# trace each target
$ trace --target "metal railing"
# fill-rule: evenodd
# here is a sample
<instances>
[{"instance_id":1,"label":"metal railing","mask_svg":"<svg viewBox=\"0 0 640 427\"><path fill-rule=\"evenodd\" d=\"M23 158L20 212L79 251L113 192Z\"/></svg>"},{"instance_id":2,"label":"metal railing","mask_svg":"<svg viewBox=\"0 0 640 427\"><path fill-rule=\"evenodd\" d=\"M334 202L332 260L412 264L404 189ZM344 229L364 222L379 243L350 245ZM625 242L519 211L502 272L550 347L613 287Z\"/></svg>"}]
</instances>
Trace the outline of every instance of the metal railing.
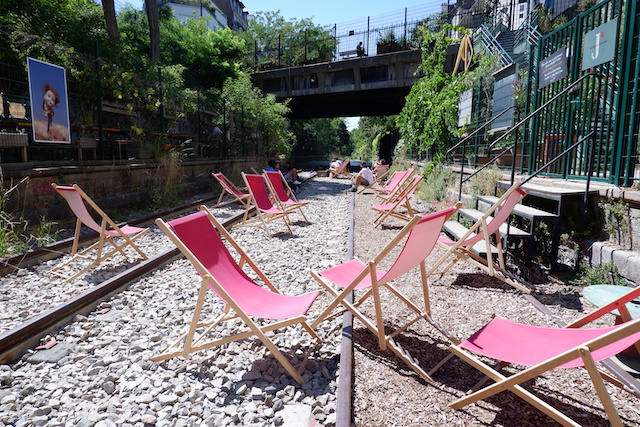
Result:
<instances>
[{"instance_id":1,"label":"metal railing","mask_svg":"<svg viewBox=\"0 0 640 427\"><path fill-rule=\"evenodd\" d=\"M598 90L594 93L599 94L602 86L603 76L594 72L590 72L585 74L565 88L517 123L501 136L489 145L490 148L505 140L513 134L515 134L514 143L492 158L492 159L466 178L461 172L461 177L459 197L462 191L463 183L469 181L480 172L494 163L501 157L515 148L518 144L517 137L517 131L531 120L543 112L556 101L577 88L587 79L593 77L596 81ZM523 184L529 181L566 156L582 144L587 143L588 152L587 158L586 188L584 197L585 209L587 205L590 183L593 173L593 169L598 132L600 103L600 97L596 95L595 100L592 124L592 129L547 162L528 176L522 183ZM513 161L511 171L511 185L515 180L515 174L516 162Z\"/></svg>"},{"instance_id":2,"label":"metal railing","mask_svg":"<svg viewBox=\"0 0 640 427\"><path fill-rule=\"evenodd\" d=\"M508 65L512 63L513 61L510 55L496 39L489 29L486 26L482 25L474 32L474 40L479 40L487 49L494 57L498 59L503 67Z\"/></svg>"}]
</instances>

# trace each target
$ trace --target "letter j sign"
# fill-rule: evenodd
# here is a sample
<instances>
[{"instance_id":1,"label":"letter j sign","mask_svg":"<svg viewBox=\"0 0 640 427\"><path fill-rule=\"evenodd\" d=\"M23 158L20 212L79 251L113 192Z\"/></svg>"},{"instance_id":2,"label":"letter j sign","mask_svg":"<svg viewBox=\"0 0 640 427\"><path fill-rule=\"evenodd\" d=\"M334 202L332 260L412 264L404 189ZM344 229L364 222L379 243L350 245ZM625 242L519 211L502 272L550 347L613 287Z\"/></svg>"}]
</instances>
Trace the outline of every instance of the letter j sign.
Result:
<instances>
[{"instance_id":1,"label":"letter j sign","mask_svg":"<svg viewBox=\"0 0 640 427\"><path fill-rule=\"evenodd\" d=\"M618 34L617 33L617 19L613 19L585 34L582 55L582 64L581 69L584 70L591 68L614 59Z\"/></svg>"}]
</instances>

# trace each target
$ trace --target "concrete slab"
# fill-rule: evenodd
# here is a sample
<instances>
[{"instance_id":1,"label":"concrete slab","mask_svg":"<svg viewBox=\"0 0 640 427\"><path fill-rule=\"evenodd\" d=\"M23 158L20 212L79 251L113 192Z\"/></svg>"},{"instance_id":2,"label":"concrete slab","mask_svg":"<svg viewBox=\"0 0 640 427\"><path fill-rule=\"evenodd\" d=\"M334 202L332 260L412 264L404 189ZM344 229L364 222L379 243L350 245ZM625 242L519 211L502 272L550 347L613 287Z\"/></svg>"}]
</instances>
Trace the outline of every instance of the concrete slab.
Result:
<instances>
[{"instance_id":1,"label":"concrete slab","mask_svg":"<svg viewBox=\"0 0 640 427\"><path fill-rule=\"evenodd\" d=\"M307 427L310 425L311 415L312 406L301 404L297 404L293 405L285 405L283 409L276 413L282 416L284 421L281 427Z\"/></svg>"},{"instance_id":2,"label":"concrete slab","mask_svg":"<svg viewBox=\"0 0 640 427\"><path fill-rule=\"evenodd\" d=\"M75 345L69 344L59 343L53 347L49 349L39 351L28 358L27 361L33 363L47 362L56 363L60 361L64 357L65 357L74 349Z\"/></svg>"}]
</instances>

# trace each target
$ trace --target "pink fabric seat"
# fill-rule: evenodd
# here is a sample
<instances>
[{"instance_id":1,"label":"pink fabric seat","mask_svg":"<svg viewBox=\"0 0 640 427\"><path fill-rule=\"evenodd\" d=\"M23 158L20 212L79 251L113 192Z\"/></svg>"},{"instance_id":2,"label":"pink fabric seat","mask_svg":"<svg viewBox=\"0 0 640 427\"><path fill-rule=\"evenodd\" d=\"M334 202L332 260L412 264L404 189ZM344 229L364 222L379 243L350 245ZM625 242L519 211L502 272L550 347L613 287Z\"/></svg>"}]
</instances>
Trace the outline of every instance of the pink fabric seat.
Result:
<instances>
[{"instance_id":1,"label":"pink fabric seat","mask_svg":"<svg viewBox=\"0 0 640 427\"><path fill-rule=\"evenodd\" d=\"M374 220L375 227L373 228L380 226L388 217L392 217L406 221L410 220L414 213L412 206L410 201L424 176L420 175L415 177L400 191L391 195L386 200L389 202L385 204L376 204L372 205L372 209L379 212L379 216ZM406 208L406 213L398 211L402 207Z\"/></svg>"},{"instance_id":2,"label":"pink fabric seat","mask_svg":"<svg viewBox=\"0 0 640 427\"><path fill-rule=\"evenodd\" d=\"M232 182L227 179L223 173L219 172L211 175L217 180L221 187L222 191L217 202L213 207L220 207L235 202L239 203L245 207L245 221L247 216L247 213L250 207L250 194L240 191ZM229 196L228 200L224 200L227 195Z\"/></svg>"},{"instance_id":3,"label":"pink fabric seat","mask_svg":"<svg viewBox=\"0 0 640 427\"><path fill-rule=\"evenodd\" d=\"M267 224L271 222L279 219L283 220L290 234L293 234L289 224L289 220L287 217L291 212L278 209L272 202L267 191L267 185L264 176L255 174L248 174L242 173L243 178L249 190L253 203L257 209L255 219L246 221L241 225L250 226L262 226L265 230L267 234L271 236Z\"/></svg>"},{"instance_id":4,"label":"pink fabric seat","mask_svg":"<svg viewBox=\"0 0 640 427\"><path fill-rule=\"evenodd\" d=\"M600 337L609 332L619 329L621 325L611 327L584 329L543 327L523 324L510 321L496 316L487 324L468 339L460 344L460 348L466 349L491 358L511 363L528 366L536 365ZM631 346L640 339L640 332L637 332L606 346L590 352L596 362L612 357ZM577 358L568 362L558 365L557 368L572 368L584 366L584 360Z\"/></svg>"},{"instance_id":5,"label":"pink fabric seat","mask_svg":"<svg viewBox=\"0 0 640 427\"><path fill-rule=\"evenodd\" d=\"M302 377L265 333L298 323L315 339L320 340L307 323L306 313L321 292L313 292L301 295L291 296L281 294L273 284L207 209L203 206L200 212L166 223L159 218L155 222L194 266L202 278L199 295L188 332L166 348L163 352L151 360L159 361L178 356L186 356L191 353L253 336L257 336L296 381L303 383ZM205 298L209 289L226 303L226 308L221 316L211 322L202 322L200 318ZM249 330L209 341L205 341L205 337L217 326L224 322L240 318ZM248 265L264 283L264 288L249 277L243 269L242 265ZM238 262L233 257L222 239L223 237L239 256ZM254 317L274 321L260 326L254 321ZM183 342L183 349L177 348Z\"/></svg>"},{"instance_id":6,"label":"pink fabric seat","mask_svg":"<svg viewBox=\"0 0 640 427\"><path fill-rule=\"evenodd\" d=\"M147 255L133 242L149 231L149 229L125 225L119 227L78 185L68 186L62 186L52 183L52 187L64 198L77 219L74 240L70 258L51 269L50 273L61 277L68 281L72 280L96 266L106 259L118 253L128 258L128 254L123 250L130 246L143 260L147 260ZM83 224L99 234L98 241L81 251L78 251L81 228ZM73 274L65 273L66 267L82 258L86 259L89 252L96 250L95 259L88 265ZM88 204L101 220L100 224L96 221L87 209ZM104 251L104 246L108 243L114 248L109 251ZM114 238L121 238L122 242L118 243Z\"/></svg>"},{"instance_id":7,"label":"pink fabric seat","mask_svg":"<svg viewBox=\"0 0 640 427\"><path fill-rule=\"evenodd\" d=\"M356 259L319 272L312 272L312 276L335 298L311 325L315 328L319 323L332 316L334 309L340 305L351 312L378 338L381 349L389 348L419 374L428 379L428 375L391 339L394 335L404 329L404 326L390 335L385 332L381 302L380 289L384 287L412 310L417 317L407 324L412 324L419 319L425 319L447 337L452 336L429 317L431 311L428 296L428 284L424 272L426 272L425 261L434 247L445 221L459 209L460 203L455 206L432 214L420 217L416 215L409 222L372 261L366 264ZM420 308L393 286L390 282L418 266L420 266L424 299L424 309ZM371 297L373 297L375 312L375 320L371 320L360 311L359 307ZM379 265L402 242L402 248L388 270L379 269ZM345 298L355 289L365 291L363 296L355 303L351 303ZM333 285L338 286L341 290L334 289Z\"/></svg>"},{"instance_id":8,"label":"pink fabric seat","mask_svg":"<svg viewBox=\"0 0 640 427\"><path fill-rule=\"evenodd\" d=\"M516 277L507 271L501 240L500 226L506 223L514 208L527 193L518 182L509 188L480 218L457 242L443 236L438 239L438 245L446 249L446 253L435 263L430 268L428 275L443 274L459 261L464 261L480 269L488 274L525 293L531 293L524 281ZM474 252L474 245L483 242L483 249L487 256ZM498 263L494 262L493 255L497 255ZM495 246L491 239L495 239ZM438 270L443 265L442 270Z\"/></svg>"},{"instance_id":9,"label":"pink fabric seat","mask_svg":"<svg viewBox=\"0 0 640 427\"><path fill-rule=\"evenodd\" d=\"M513 322L496 317L462 343L450 346L450 351L496 382L449 404L451 408L458 409L506 390L511 391L561 424L567 426L579 425L565 414L519 385L556 368L574 368L581 367L587 370L596 392L613 426L623 425L612 400L604 384L603 379L622 389L638 396L640 392L638 382L608 359L640 341L640 318L612 327L585 329L579 328L619 307L637 296L640 290L636 288L618 299L586 315L564 328L541 327ZM497 371L509 364L524 365L525 369L508 377ZM473 352L500 361L496 369L476 357ZM597 362L605 364L609 372L604 374L598 369Z\"/></svg>"},{"instance_id":10,"label":"pink fabric seat","mask_svg":"<svg viewBox=\"0 0 640 427\"><path fill-rule=\"evenodd\" d=\"M202 264L213 278L224 287L229 294L248 315L269 319L278 319L304 315L320 293L319 292L298 296L290 296L279 294L257 285L238 265L232 257L208 218L204 211L172 221L168 223L171 228L184 244ZM210 284L209 287L224 300Z\"/></svg>"},{"instance_id":11,"label":"pink fabric seat","mask_svg":"<svg viewBox=\"0 0 640 427\"><path fill-rule=\"evenodd\" d=\"M264 171L270 189L276 200L276 203L280 205L280 209L287 212L290 212L297 209L308 223L308 220L301 207L308 205L308 202L298 202L283 176L280 172L275 171Z\"/></svg>"}]
</instances>

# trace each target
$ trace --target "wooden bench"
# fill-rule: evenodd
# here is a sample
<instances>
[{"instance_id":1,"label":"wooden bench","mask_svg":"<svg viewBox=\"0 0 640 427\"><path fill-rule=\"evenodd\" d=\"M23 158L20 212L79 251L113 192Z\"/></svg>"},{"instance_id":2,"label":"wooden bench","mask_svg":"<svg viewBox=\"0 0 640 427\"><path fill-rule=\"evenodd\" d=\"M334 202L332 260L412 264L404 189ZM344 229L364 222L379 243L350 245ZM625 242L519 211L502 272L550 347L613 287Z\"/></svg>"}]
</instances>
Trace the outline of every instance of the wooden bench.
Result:
<instances>
[{"instance_id":1,"label":"wooden bench","mask_svg":"<svg viewBox=\"0 0 640 427\"><path fill-rule=\"evenodd\" d=\"M340 52L340 57L341 55L342 59L346 59L357 56L357 50L353 49L355 50L349 50Z\"/></svg>"}]
</instances>

